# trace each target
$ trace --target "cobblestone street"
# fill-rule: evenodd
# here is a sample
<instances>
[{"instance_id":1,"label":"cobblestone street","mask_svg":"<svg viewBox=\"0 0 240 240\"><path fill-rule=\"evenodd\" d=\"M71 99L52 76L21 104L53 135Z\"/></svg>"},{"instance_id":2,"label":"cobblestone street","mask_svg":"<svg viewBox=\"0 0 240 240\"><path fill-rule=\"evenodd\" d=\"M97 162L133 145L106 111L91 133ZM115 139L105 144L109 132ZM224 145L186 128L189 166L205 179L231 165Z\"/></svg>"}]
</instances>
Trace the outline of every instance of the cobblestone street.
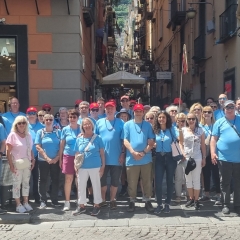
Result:
<instances>
[{"instance_id":1,"label":"cobblestone street","mask_svg":"<svg viewBox=\"0 0 240 240\"><path fill-rule=\"evenodd\" d=\"M10 231L0 231L1 239L12 239L10 240L21 239L62 239L66 240L69 239L134 239L205 239L240 239L240 226L238 223L228 222L216 224L193 224L174 226L167 226L149 227L145 226L125 227L80 227L77 222L65 222L65 224L61 223L61 226L57 223L42 223L38 225L31 225L27 224L15 226Z\"/></svg>"}]
</instances>

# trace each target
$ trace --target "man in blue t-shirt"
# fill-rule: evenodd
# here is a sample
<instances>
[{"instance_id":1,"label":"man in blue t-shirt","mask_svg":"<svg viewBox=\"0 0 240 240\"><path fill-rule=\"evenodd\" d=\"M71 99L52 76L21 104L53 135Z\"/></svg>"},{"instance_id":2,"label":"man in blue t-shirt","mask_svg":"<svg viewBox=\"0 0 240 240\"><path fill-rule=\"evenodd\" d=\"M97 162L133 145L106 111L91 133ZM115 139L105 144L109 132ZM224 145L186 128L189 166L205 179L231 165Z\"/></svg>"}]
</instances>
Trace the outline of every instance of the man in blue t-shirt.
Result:
<instances>
[{"instance_id":1,"label":"man in blue t-shirt","mask_svg":"<svg viewBox=\"0 0 240 240\"><path fill-rule=\"evenodd\" d=\"M133 112L130 108L130 103L129 96L125 95L123 95L120 100L121 104L121 107L126 109L127 111L131 116L132 119L134 116Z\"/></svg>"},{"instance_id":2,"label":"man in blue t-shirt","mask_svg":"<svg viewBox=\"0 0 240 240\"><path fill-rule=\"evenodd\" d=\"M116 106L114 102L107 102L105 105L106 118L102 118L97 121L96 126L96 134L100 135L103 141L105 154L105 168L104 173L101 179L102 194L102 198L103 202L99 205L102 207L107 205L106 201L107 181L107 177L109 171L111 178L110 199L110 209L114 209L117 207L115 198L118 188L119 183L119 179L121 175L122 167L125 157L125 149L122 142L121 137L123 129L124 122L120 119L114 116L116 111Z\"/></svg>"},{"instance_id":3,"label":"man in blue t-shirt","mask_svg":"<svg viewBox=\"0 0 240 240\"><path fill-rule=\"evenodd\" d=\"M125 123L123 136L125 148L127 149L126 154L126 166L127 170L128 192L130 200L128 211L133 212L135 209L135 200L137 193L138 178L141 176L146 202L145 203L145 207L147 211L151 212L154 210L150 201L152 193L152 163L151 150L154 144L155 135L154 135L151 124L143 120L144 108L142 104L136 104L133 109L134 113L134 119L129 121Z\"/></svg>"},{"instance_id":4,"label":"man in blue t-shirt","mask_svg":"<svg viewBox=\"0 0 240 240\"><path fill-rule=\"evenodd\" d=\"M105 99L103 97L99 97L97 100L97 103L99 107L98 116L99 120L100 118L104 118L106 117L105 110Z\"/></svg>"},{"instance_id":5,"label":"man in blue t-shirt","mask_svg":"<svg viewBox=\"0 0 240 240\"><path fill-rule=\"evenodd\" d=\"M226 100L224 104L224 110L225 116L216 121L213 127L212 136L210 145L212 162L214 164L218 164L219 169L221 186L223 205L222 214L229 214L230 212L229 208L230 202L230 189L231 181L233 178L234 196L234 206L235 210L239 215L240 211L240 148L240 116L235 116L235 106L234 101L230 100Z\"/></svg>"},{"instance_id":6,"label":"man in blue t-shirt","mask_svg":"<svg viewBox=\"0 0 240 240\"><path fill-rule=\"evenodd\" d=\"M215 112L214 110L214 116L215 120L217 120L225 116L224 111L224 105L225 101L227 101L228 100L226 95L224 94L220 94L218 99L219 101L219 110L218 108Z\"/></svg>"},{"instance_id":7,"label":"man in blue t-shirt","mask_svg":"<svg viewBox=\"0 0 240 240\"><path fill-rule=\"evenodd\" d=\"M89 102L85 101L82 101L79 105L79 114L80 112L79 118L77 123L80 125L81 125L83 118L89 117L87 118L89 118L93 121L94 125L96 124L96 120L89 116L89 106L90 106Z\"/></svg>"},{"instance_id":8,"label":"man in blue t-shirt","mask_svg":"<svg viewBox=\"0 0 240 240\"><path fill-rule=\"evenodd\" d=\"M7 133L8 136L11 131L12 125L14 121L17 116L27 116L24 113L19 111L20 104L19 103L18 99L15 97L11 97L13 98L10 98L8 103L10 110L2 115L3 117L7 118L8 121L4 121L5 126Z\"/></svg>"}]
</instances>

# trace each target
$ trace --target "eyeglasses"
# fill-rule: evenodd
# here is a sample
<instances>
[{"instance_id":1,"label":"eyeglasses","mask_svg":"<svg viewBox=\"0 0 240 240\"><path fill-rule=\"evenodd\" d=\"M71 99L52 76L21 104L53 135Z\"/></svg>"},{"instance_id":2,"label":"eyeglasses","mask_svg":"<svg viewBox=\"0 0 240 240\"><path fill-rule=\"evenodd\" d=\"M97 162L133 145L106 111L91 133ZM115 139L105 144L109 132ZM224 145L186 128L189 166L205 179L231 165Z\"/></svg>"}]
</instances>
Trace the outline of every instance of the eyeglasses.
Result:
<instances>
[{"instance_id":1,"label":"eyeglasses","mask_svg":"<svg viewBox=\"0 0 240 240\"><path fill-rule=\"evenodd\" d=\"M92 112L98 112L100 110L98 109L91 109Z\"/></svg>"},{"instance_id":2,"label":"eyeglasses","mask_svg":"<svg viewBox=\"0 0 240 240\"><path fill-rule=\"evenodd\" d=\"M52 109L47 108L49 109L43 109L43 110L48 112Z\"/></svg>"},{"instance_id":3,"label":"eyeglasses","mask_svg":"<svg viewBox=\"0 0 240 240\"><path fill-rule=\"evenodd\" d=\"M69 119L76 119L78 117L76 116L69 116Z\"/></svg>"},{"instance_id":4,"label":"eyeglasses","mask_svg":"<svg viewBox=\"0 0 240 240\"><path fill-rule=\"evenodd\" d=\"M44 115L38 115L38 117L44 117Z\"/></svg>"},{"instance_id":5,"label":"eyeglasses","mask_svg":"<svg viewBox=\"0 0 240 240\"><path fill-rule=\"evenodd\" d=\"M17 125L26 125L26 122L18 122Z\"/></svg>"},{"instance_id":6,"label":"eyeglasses","mask_svg":"<svg viewBox=\"0 0 240 240\"><path fill-rule=\"evenodd\" d=\"M179 122L184 123L185 123L185 120L177 120L178 124Z\"/></svg>"},{"instance_id":7,"label":"eyeglasses","mask_svg":"<svg viewBox=\"0 0 240 240\"><path fill-rule=\"evenodd\" d=\"M232 110L235 109L235 106L226 106L225 108L228 110Z\"/></svg>"},{"instance_id":8,"label":"eyeglasses","mask_svg":"<svg viewBox=\"0 0 240 240\"><path fill-rule=\"evenodd\" d=\"M195 121L197 119L195 118L187 118L188 121Z\"/></svg>"},{"instance_id":9,"label":"eyeglasses","mask_svg":"<svg viewBox=\"0 0 240 240\"><path fill-rule=\"evenodd\" d=\"M153 118L146 118L146 120L153 120L155 118L151 117Z\"/></svg>"},{"instance_id":10,"label":"eyeglasses","mask_svg":"<svg viewBox=\"0 0 240 240\"><path fill-rule=\"evenodd\" d=\"M45 119L45 121L53 121L53 119Z\"/></svg>"},{"instance_id":11,"label":"eyeglasses","mask_svg":"<svg viewBox=\"0 0 240 240\"><path fill-rule=\"evenodd\" d=\"M226 98L224 96L223 98L219 98L219 100L226 100Z\"/></svg>"},{"instance_id":12,"label":"eyeglasses","mask_svg":"<svg viewBox=\"0 0 240 240\"><path fill-rule=\"evenodd\" d=\"M217 109L217 106L211 106L211 108L213 108Z\"/></svg>"},{"instance_id":13,"label":"eyeglasses","mask_svg":"<svg viewBox=\"0 0 240 240\"><path fill-rule=\"evenodd\" d=\"M128 102L130 100L121 100L121 102Z\"/></svg>"},{"instance_id":14,"label":"eyeglasses","mask_svg":"<svg viewBox=\"0 0 240 240\"><path fill-rule=\"evenodd\" d=\"M201 111L201 109L197 108L195 108L194 111Z\"/></svg>"},{"instance_id":15,"label":"eyeglasses","mask_svg":"<svg viewBox=\"0 0 240 240\"><path fill-rule=\"evenodd\" d=\"M28 112L27 115L36 115L36 112Z\"/></svg>"},{"instance_id":16,"label":"eyeglasses","mask_svg":"<svg viewBox=\"0 0 240 240\"><path fill-rule=\"evenodd\" d=\"M203 111L204 114L208 113L206 114L211 114L213 112L211 111Z\"/></svg>"},{"instance_id":17,"label":"eyeglasses","mask_svg":"<svg viewBox=\"0 0 240 240\"><path fill-rule=\"evenodd\" d=\"M177 112L177 110L172 110L169 112Z\"/></svg>"}]
</instances>

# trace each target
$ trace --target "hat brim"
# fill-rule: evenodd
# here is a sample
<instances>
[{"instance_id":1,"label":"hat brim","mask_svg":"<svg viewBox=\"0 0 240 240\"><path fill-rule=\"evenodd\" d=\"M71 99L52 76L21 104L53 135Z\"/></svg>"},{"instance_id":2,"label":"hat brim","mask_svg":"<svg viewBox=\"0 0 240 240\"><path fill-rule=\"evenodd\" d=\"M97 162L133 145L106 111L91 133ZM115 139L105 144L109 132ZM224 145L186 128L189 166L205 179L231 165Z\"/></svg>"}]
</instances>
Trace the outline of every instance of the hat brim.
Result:
<instances>
[{"instance_id":1,"label":"hat brim","mask_svg":"<svg viewBox=\"0 0 240 240\"><path fill-rule=\"evenodd\" d=\"M131 119L131 115L127 112L119 112L116 114L116 118L120 118L120 114L122 113L126 113L128 115L129 121Z\"/></svg>"}]
</instances>

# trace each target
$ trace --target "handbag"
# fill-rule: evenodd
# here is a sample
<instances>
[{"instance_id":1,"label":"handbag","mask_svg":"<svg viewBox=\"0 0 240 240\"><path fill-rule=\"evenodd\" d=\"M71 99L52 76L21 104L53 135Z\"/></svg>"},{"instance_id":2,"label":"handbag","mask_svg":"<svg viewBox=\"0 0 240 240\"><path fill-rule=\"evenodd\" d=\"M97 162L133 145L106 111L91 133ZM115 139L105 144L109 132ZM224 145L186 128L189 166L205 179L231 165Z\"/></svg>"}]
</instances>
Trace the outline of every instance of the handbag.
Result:
<instances>
[{"instance_id":1,"label":"handbag","mask_svg":"<svg viewBox=\"0 0 240 240\"><path fill-rule=\"evenodd\" d=\"M173 142L172 140L171 146L172 152L172 156L173 160L178 162L179 161L183 159L183 155L178 142L176 138L176 140L174 140L173 135L171 131L171 130L170 128L170 132Z\"/></svg>"},{"instance_id":2,"label":"handbag","mask_svg":"<svg viewBox=\"0 0 240 240\"><path fill-rule=\"evenodd\" d=\"M83 164L84 160L85 152L87 152L90 146L93 142L97 136L97 134L94 134L90 141L84 150L84 152L83 153L79 153L75 158L74 161L74 165L76 169L82 168L81 167Z\"/></svg>"},{"instance_id":3,"label":"handbag","mask_svg":"<svg viewBox=\"0 0 240 240\"><path fill-rule=\"evenodd\" d=\"M30 160L27 158L22 158L20 159L16 159L14 164L16 169L18 170L27 169L25 168L30 168L31 164ZM27 157L29 154L29 143L27 137L29 136L26 136L27 150Z\"/></svg>"},{"instance_id":4,"label":"handbag","mask_svg":"<svg viewBox=\"0 0 240 240\"><path fill-rule=\"evenodd\" d=\"M196 167L196 162L194 158L190 156L188 160L187 161L187 165L185 169L185 174L188 175L190 171L193 171ZM192 152L193 154L194 146L194 137L193 137Z\"/></svg>"}]
</instances>

